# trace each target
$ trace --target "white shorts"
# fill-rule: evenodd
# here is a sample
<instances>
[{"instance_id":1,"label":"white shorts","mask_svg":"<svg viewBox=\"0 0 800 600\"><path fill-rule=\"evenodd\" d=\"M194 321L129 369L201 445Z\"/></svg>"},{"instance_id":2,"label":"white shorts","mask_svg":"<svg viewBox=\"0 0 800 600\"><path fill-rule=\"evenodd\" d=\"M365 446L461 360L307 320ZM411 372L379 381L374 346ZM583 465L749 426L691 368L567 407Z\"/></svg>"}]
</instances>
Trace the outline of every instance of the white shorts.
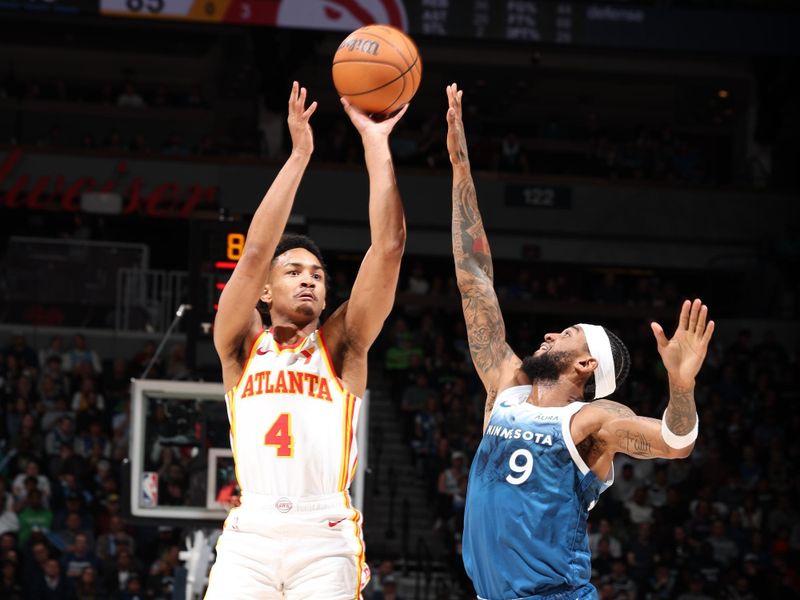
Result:
<instances>
[{"instance_id":1,"label":"white shorts","mask_svg":"<svg viewBox=\"0 0 800 600\"><path fill-rule=\"evenodd\" d=\"M267 600L357 600L369 579L369 570L365 561L360 512L353 508L347 491L331 495L301 498L264 496L251 493L243 493L241 505L230 512L216 547L216 561L210 572L206 600L252 599Z\"/></svg>"}]
</instances>

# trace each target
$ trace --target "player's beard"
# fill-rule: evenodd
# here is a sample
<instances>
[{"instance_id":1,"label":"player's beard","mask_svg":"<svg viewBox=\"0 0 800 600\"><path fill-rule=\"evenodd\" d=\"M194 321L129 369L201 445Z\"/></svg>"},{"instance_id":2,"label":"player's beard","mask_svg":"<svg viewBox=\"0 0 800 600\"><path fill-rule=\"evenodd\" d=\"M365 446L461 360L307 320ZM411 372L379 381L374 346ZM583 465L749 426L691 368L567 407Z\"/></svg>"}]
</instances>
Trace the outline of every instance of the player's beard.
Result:
<instances>
[{"instance_id":1,"label":"player's beard","mask_svg":"<svg viewBox=\"0 0 800 600\"><path fill-rule=\"evenodd\" d=\"M564 352L557 352L551 351L538 356L530 355L523 360L521 368L532 383L554 382L558 380L561 374L565 373L571 362L571 354Z\"/></svg>"}]
</instances>

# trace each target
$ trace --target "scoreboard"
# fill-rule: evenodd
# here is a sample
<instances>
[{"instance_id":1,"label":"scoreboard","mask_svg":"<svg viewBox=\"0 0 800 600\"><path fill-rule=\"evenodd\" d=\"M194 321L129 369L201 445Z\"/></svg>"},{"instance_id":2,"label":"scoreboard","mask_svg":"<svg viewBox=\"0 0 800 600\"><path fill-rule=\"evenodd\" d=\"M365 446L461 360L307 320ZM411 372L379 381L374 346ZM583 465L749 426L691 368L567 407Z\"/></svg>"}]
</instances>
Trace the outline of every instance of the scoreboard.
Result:
<instances>
[{"instance_id":1,"label":"scoreboard","mask_svg":"<svg viewBox=\"0 0 800 600\"><path fill-rule=\"evenodd\" d=\"M116 18L153 19L224 23L349 32L366 24L381 23L395 26L414 36L435 36L518 41L522 43L568 45L608 48L644 48L736 54L800 56L800 12L781 13L764 10L710 9L579 1L531 0L0 0L0 11L33 15L99 15Z\"/></svg>"},{"instance_id":2,"label":"scoreboard","mask_svg":"<svg viewBox=\"0 0 800 600\"><path fill-rule=\"evenodd\" d=\"M100 11L102 15L135 18L180 20L205 22L246 23L264 25L275 25L280 0L100 0Z\"/></svg>"},{"instance_id":3,"label":"scoreboard","mask_svg":"<svg viewBox=\"0 0 800 600\"><path fill-rule=\"evenodd\" d=\"M361 26L373 23L387 23L415 35L509 40L531 43L627 48L649 48L675 50L701 50L713 52L794 55L800 54L800 14L762 11L685 9L668 6L639 6L632 4L536 0L99 0L101 15L122 17L216 22L349 32Z\"/></svg>"},{"instance_id":4,"label":"scoreboard","mask_svg":"<svg viewBox=\"0 0 800 600\"><path fill-rule=\"evenodd\" d=\"M247 223L228 221L194 221L191 223L189 257L190 263L189 296L193 309L194 316L198 318L200 323L213 323L213 318L218 306L220 295L243 252Z\"/></svg>"}]
</instances>

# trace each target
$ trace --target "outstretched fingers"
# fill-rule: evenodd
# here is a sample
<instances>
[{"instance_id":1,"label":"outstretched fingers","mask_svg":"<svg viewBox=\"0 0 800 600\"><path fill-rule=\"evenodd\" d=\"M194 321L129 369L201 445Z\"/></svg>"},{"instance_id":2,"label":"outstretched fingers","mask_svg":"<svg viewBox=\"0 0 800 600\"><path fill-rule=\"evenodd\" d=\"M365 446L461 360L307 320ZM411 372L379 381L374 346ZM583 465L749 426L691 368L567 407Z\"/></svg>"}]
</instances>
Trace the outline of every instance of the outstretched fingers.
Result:
<instances>
[{"instance_id":1,"label":"outstretched fingers","mask_svg":"<svg viewBox=\"0 0 800 600\"><path fill-rule=\"evenodd\" d=\"M668 345L669 341L667 338L661 325L656 322L651 322L651 328L657 341L657 345L661 347Z\"/></svg>"},{"instance_id":2,"label":"outstretched fingers","mask_svg":"<svg viewBox=\"0 0 800 600\"><path fill-rule=\"evenodd\" d=\"M689 333L695 333L697 329L697 326L702 305L701 299L695 299L692 303L690 312L688 329Z\"/></svg>"},{"instance_id":3,"label":"outstretched fingers","mask_svg":"<svg viewBox=\"0 0 800 600\"><path fill-rule=\"evenodd\" d=\"M460 118L461 110L461 101L463 93L460 89L459 91L456 83L449 84L446 89L448 97L448 102L449 108L453 110L456 116Z\"/></svg>"},{"instance_id":4,"label":"outstretched fingers","mask_svg":"<svg viewBox=\"0 0 800 600\"><path fill-rule=\"evenodd\" d=\"M688 330L689 324L689 318L691 306L691 302L689 300L685 300L682 305L678 325L676 329L676 333L681 330Z\"/></svg>"},{"instance_id":5,"label":"outstretched fingers","mask_svg":"<svg viewBox=\"0 0 800 600\"><path fill-rule=\"evenodd\" d=\"M299 116L303 118L309 118L316 108L316 101L307 110L305 106L307 95L307 90L305 87L301 87L297 81L293 81L289 99L289 116Z\"/></svg>"},{"instance_id":6,"label":"outstretched fingers","mask_svg":"<svg viewBox=\"0 0 800 600\"><path fill-rule=\"evenodd\" d=\"M707 347L713 334L715 327L715 322L711 319L706 326L705 331L702 337L702 343Z\"/></svg>"},{"instance_id":7,"label":"outstretched fingers","mask_svg":"<svg viewBox=\"0 0 800 600\"><path fill-rule=\"evenodd\" d=\"M315 101L302 113L302 118L306 120L310 118L318 107L318 105L317 101Z\"/></svg>"},{"instance_id":8,"label":"outstretched fingers","mask_svg":"<svg viewBox=\"0 0 800 600\"><path fill-rule=\"evenodd\" d=\"M699 338L703 335L705 330L708 313L708 307L704 304L702 304L699 311L696 325L695 329L695 333Z\"/></svg>"}]
</instances>

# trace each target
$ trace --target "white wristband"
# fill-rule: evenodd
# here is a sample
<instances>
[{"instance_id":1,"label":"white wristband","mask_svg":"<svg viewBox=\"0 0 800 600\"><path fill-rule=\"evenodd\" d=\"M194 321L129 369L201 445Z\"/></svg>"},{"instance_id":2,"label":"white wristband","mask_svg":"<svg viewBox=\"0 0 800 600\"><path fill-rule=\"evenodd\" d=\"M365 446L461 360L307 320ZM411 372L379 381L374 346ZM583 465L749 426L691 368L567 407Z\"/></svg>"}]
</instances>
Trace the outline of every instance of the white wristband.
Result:
<instances>
[{"instance_id":1,"label":"white wristband","mask_svg":"<svg viewBox=\"0 0 800 600\"><path fill-rule=\"evenodd\" d=\"M695 412L696 421L693 430L684 435L677 435L670 430L666 423L666 409L661 422L661 429L662 437L668 446L674 449L682 449L687 447L694 443L698 436L699 430L699 418Z\"/></svg>"}]
</instances>

